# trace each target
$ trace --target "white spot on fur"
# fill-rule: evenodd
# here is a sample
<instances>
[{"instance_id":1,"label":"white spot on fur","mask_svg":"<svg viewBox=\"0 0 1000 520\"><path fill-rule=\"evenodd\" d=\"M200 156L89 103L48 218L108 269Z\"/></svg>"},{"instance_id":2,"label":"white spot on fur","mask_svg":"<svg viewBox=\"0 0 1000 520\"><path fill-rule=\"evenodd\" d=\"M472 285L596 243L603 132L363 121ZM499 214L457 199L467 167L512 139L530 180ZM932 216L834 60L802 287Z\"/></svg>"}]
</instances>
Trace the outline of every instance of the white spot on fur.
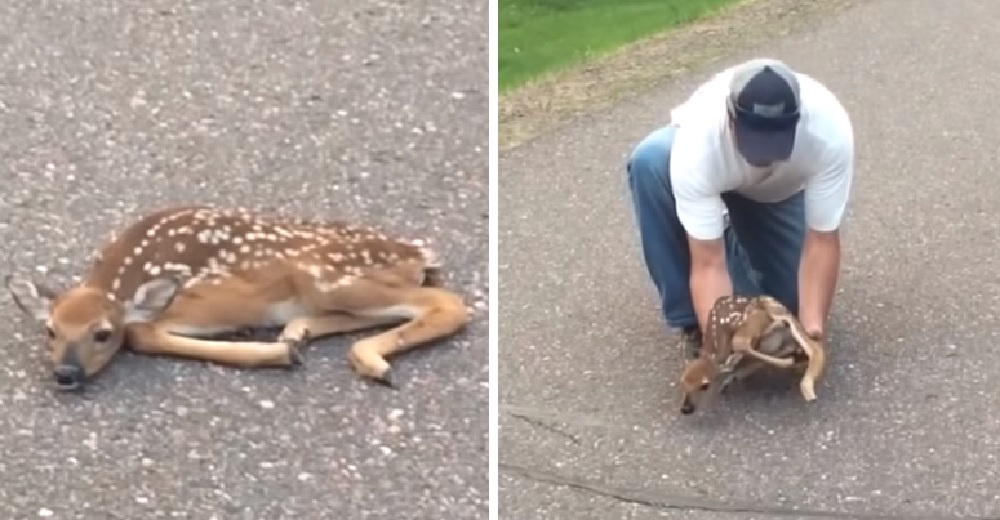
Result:
<instances>
[{"instance_id":1,"label":"white spot on fur","mask_svg":"<svg viewBox=\"0 0 1000 520\"><path fill-rule=\"evenodd\" d=\"M186 275L190 275L192 271L190 266L183 264L167 262L163 266L164 270L169 271L180 272Z\"/></svg>"}]
</instances>

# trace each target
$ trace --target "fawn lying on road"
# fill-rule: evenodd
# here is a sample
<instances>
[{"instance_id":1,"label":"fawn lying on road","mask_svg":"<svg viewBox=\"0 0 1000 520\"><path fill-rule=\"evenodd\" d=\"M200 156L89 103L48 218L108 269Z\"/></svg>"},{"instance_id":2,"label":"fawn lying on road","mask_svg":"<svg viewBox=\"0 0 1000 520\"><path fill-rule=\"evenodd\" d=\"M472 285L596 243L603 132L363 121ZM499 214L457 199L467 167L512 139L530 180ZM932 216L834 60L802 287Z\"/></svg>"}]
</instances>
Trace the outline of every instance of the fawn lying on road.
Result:
<instances>
[{"instance_id":1,"label":"fawn lying on road","mask_svg":"<svg viewBox=\"0 0 1000 520\"><path fill-rule=\"evenodd\" d=\"M96 260L80 284L60 294L40 283L6 277L5 283L23 312L45 323L57 387L64 390L80 389L87 378L99 372L125 343L138 353L176 356L245 367L299 365L302 361L299 350L310 338L390 325L395 327L353 343L348 360L358 373L392 387L390 366L385 357L458 332L468 321L466 306L460 296L441 287L435 255L422 241L392 238L372 228L349 223L257 214L246 210L180 206L148 214L100 249ZM207 337L251 328L284 326L277 342L219 341Z\"/></svg>"}]
</instances>

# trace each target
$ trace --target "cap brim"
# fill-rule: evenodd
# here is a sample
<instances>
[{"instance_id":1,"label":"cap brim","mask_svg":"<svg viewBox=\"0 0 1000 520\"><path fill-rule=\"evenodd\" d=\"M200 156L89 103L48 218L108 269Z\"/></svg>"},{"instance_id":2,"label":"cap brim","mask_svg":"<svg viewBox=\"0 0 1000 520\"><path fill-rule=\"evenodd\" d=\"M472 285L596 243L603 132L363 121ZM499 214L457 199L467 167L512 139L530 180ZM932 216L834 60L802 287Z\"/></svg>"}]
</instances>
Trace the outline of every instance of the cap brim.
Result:
<instances>
[{"instance_id":1,"label":"cap brim","mask_svg":"<svg viewBox=\"0 0 1000 520\"><path fill-rule=\"evenodd\" d=\"M791 155L794 148L797 126L793 124L783 129L772 129L764 130L751 128L737 120L734 125L737 151L751 164L767 164L777 161L787 160Z\"/></svg>"}]
</instances>

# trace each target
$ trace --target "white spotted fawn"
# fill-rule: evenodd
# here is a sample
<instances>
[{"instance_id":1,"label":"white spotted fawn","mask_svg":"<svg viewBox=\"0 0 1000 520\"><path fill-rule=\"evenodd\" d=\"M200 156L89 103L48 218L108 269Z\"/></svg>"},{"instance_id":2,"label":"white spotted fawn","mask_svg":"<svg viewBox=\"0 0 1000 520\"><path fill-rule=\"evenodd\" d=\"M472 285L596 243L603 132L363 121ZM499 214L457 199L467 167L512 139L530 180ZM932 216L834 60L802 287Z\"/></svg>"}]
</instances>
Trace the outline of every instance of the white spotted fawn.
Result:
<instances>
[{"instance_id":1,"label":"white spotted fawn","mask_svg":"<svg viewBox=\"0 0 1000 520\"><path fill-rule=\"evenodd\" d=\"M45 324L58 389L76 390L108 364L124 344L138 353L177 356L242 367L293 366L303 363L299 349L312 338L384 326L393 327L358 341L349 348L348 359L357 373L393 387L388 356L458 332L469 319L462 297L441 287L435 255L423 241L389 237L376 229L350 223L259 214L247 210L182 207L159 211L142 218L101 248L81 284L60 293L34 281L6 277L6 284L21 310ZM210 337L251 328L284 327L276 342L224 341Z\"/></svg>"}]
</instances>

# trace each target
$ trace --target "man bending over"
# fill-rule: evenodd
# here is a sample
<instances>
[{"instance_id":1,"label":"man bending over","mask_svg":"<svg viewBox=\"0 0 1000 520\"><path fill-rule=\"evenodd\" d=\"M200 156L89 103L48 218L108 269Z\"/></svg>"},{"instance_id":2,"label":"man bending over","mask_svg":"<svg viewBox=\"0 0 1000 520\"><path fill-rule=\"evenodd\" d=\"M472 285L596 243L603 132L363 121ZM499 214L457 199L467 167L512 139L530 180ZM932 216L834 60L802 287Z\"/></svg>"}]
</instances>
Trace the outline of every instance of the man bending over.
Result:
<instances>
[{"instance_id":1,"label":"man bending over","mask_svg":"<svg viewBox=\"0 0 1000 520\"><path fill-rule=\"evenodd\" d=\"M628 181L646 267L658 292L666 324L683 331L681 348L687 361L697 357L710 308L719 296L734 294L770 294L795 313L810 336L823 342L840 266L840 226L849 197L854 165L853 129L848 115L838 99L824 85L776 60L755 59L717 73L671 112L671 123L649 134L632 152L627 165Z\"/></svg>"}]
</instances>

